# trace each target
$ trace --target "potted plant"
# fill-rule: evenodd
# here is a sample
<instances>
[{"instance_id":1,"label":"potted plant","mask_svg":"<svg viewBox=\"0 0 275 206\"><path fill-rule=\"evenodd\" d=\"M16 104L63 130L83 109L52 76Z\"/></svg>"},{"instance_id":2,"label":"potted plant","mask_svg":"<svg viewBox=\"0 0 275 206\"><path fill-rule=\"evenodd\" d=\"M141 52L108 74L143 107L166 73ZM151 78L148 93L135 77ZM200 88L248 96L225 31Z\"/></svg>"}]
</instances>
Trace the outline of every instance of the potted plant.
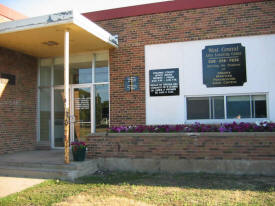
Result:
<instances>
[{"instance_id":1,"label":"potted plant","mask_svg":"<svg viewBox=\"0 0 275 206\"><path fill-rule=\"evenodd\" d=\"M73 160L76 161L84 161L86 156L86 152L87 144L86 146L85 142L75 141L71 143L72 152L73 156Z\"/></svg>"}]
</instances>

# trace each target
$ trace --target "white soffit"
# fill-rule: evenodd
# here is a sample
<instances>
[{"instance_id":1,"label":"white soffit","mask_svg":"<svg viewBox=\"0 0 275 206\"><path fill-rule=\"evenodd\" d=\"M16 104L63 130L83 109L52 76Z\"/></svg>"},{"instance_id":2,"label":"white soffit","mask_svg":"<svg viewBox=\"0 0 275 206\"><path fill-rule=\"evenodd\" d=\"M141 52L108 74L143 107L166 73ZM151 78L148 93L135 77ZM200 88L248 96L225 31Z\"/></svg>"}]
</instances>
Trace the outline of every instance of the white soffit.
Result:
<instances>
[{"instance_id":1,"label":"white soffit","mask_svg":"<svg viewBox=\"0 0 275 206\"><path fill-rule=\"evenodd\" d=\"M64 48L64 32L67 28L70 32L70 49L71 53L75 53L88 51L114 48L118 47L117 39L108 32L96 24L80 14L72 11L63 12L20 20L0 23L0 46L35 56L40 57L59 56L63 56ZM49 42L58 43L55 45L46 45L45 43Z\"/></svg>"}]
</instances>

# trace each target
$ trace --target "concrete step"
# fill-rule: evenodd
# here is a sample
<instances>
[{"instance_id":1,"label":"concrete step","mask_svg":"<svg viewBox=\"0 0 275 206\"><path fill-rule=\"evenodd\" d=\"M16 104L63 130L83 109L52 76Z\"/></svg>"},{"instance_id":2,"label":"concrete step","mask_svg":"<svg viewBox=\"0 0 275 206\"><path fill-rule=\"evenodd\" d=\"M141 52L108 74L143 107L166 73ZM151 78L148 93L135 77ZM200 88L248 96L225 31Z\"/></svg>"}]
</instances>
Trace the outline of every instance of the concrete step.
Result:
<instances>
[{"instance_id":1,"label":"concrete step","mask_svg":"<svg viewBox=\"0 0 275 206\"><path fill-rule=\"evenodd\" d=\"M54 164L42 163L24 162L6 162L2 161L1 163L0 161L0 167L3 166L20 167L33 168L50 169L71 169L69 170L77 169L77 166L74 164L67 164L69 165L61 164Z\"/></svg>"},{"instance_id":2,"label":"concrete step","mask_svg":"<svg viewBox=\"0 0 275 206\"><path fill-rule=\"evenodd\" d=\"M46 141L39 141L41 142L37 142L36 146L36 150L51 150L50 142Z\"/></svg>"},{"instance_id":3,"label":"concrete step","mask_svg":"<svg viewBox=\"0 0 275 206\"><path fill-rule=\"evenodd\" d=\"M97 162L94 160L86 160L88 161L80 162L74 162L68 165L61 165L47 164L23 163L19 164L11 163L11 162L5 165L1 164L0 167L0 175L6 176L25 177L41 178L48 179L57 179L73 181L77 178L84 176L90 175L96 172L98 168L97 167Z\"/></svg>"},{"instance_id":4,"label":"concrete step","mask_svg":"<svg viewBox=\"0 0 275 206\"><path fill-rule=\"evenodd\" d=\"M70 171L59 169L40 169L36 168L18 167L6 166L4 167L0 166L0 175L6 176L25 177L41 178L50 179L54 179L58 178L62 179L68 175Z\"/></svg>"},{"instance_id":5,"label":"concrete step","mask_svg":"<svg viewBox=\"0 0 275 206\"><path fill-rule=\"evenodd\" d=\"M91 164L95 164L96 163L92 160L85 160L87 161L79 162L73 162L72 160L70 164L52 163L26 162L19 162L11 161L13 162L5 161L0 161L0 166L4 166L23 167L31 168L52 169L66 169L73 170L80 169L84 169L88 166L91 166Z\"/></svg>"}]
</instances>

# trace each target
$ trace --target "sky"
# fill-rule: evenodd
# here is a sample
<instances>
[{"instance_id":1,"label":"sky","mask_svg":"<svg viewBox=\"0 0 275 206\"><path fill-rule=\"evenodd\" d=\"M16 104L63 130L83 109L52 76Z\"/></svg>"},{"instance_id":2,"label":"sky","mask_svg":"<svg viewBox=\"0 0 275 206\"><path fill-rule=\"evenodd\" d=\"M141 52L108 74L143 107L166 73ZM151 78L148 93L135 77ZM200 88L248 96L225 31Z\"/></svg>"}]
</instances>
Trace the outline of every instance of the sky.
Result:
<instances>
[{"instance_id":1,"label":"sky","mask_svg":"<svg viewBox=\"0 0 275 206\"><path fill-rule=\"evenodd\" d=\"M73 9L81 13L100 10L123 7L142 4L160 2L166 0L0 0L0 3L21 13L29 17L44 15L62 11L71 10Z\"/></svg>"}]
</instances>

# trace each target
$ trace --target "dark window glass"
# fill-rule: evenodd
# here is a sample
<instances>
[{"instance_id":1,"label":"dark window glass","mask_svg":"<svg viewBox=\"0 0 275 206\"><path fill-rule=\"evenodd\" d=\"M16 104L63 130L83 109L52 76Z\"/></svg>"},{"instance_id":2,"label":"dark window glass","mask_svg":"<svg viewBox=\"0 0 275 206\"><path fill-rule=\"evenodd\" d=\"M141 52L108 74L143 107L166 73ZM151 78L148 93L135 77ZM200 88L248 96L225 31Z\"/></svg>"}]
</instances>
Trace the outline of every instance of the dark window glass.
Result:
<instances>
[{"instance_id":1,"label":"dark window glass","mask_svg":"<svg viewBox=\"0 0 275 206\"><path fill-rule=\"evenodd\" d=\"M266 95L256 95L252 96L246 95L248 96L230 96L226 97L227 118L230 119L235 118L239 119L244 118L267 118L267 114ZM217 96L215 97L209 97L191 98L187 98L187 120L206 119L225 119L225 114L224 97L222 96ZM211 104L209 108L209 99Z\"/></svg>"},{"instance_id":2,"label":"dark window glass","mask_svg":"<svg viewBox=\"0 0 275 206\"><path fill-rule=\"evenodd\" d=\"M40 141L50 141L50 134L51 116L51 101L50 88L41 88L40 91Z\"/></svg>"},{"instance_id":3,"label":"dark window glass","mask_svg":"<svg viewBox=\"0 0 275 206\"><path fill-rule=\"evenodd\" d=\"M95 88L95 99L96 117L96 132L104 132L107 130L105 129L109 127L109 87L106 83L105 85L96 85Z\"/></svg>"},{"instance_id":4,"label":"dark window glass","mask_svg":"<svg viewBox=\"0 0 275 206\"><path fill-rule=\"evenodd\" d=\"M64 66L62 65L55 65L54 68L54 85L63 85L64 83Z\"/></svg>"},{"instance_id":5,"label":"dark window glass","mask_svg":"<svg viewBox=\"0 0 275 206\"><path fill-rule=\"evenodd\" d=\"M40 70L40 86L50 86L51 84L51 67L41 67Z\"/></svg>"},{"instance_id":6,"label":"dark window glass","mask_svg":"<svg viewBox=\"0 0 275 206\"><path fill-rule=\"evenodd\" d=\"M212 119L224 119L224 97L213 97L211 98L212 100Z\"/></svg>"},{"instance_id":7,"label":"dark window glass","mask_svg":"<svg viewBox=\"0 0 275 206\"><path fill-rule=\"evenodd\" d=\"M267 116L266 98L266 96L264 95L258 95L256 96L252 96L253 114L253 118L266 118Z\"/></svg>"},{"instance_id":8,"label":"dark window glass","mask_svg":"<svg viewBox=\"0 0 275 206\"><path fill-rule=\"evenodd\" d=\"M187 98L187 119L191 120L194 119L208 119L210 118L209 113L209 98L207 97L205 98Z\"/></svg>"},{"instance_id":9,"label":"dark window glass","mask_svg":"<svg viewBox=\"0 0 275 206\"><path fill-rule=\"evenodd\" d=\"M249 118L251 117L250 97L248 96L228 96L227 99L227 118L235 118L239 119L244 118Z\"/></svg>"},{"instance_id":10,"label":"dark window glass","mask_svg":"<svg viewBox=\"0 0 275 206\"><path fill-rule=\"evenodd\" d=\"M64 147L64 90L62 89L55 89L54 92L54 146L57 147Z\"/></svg>"}]
</instances>

